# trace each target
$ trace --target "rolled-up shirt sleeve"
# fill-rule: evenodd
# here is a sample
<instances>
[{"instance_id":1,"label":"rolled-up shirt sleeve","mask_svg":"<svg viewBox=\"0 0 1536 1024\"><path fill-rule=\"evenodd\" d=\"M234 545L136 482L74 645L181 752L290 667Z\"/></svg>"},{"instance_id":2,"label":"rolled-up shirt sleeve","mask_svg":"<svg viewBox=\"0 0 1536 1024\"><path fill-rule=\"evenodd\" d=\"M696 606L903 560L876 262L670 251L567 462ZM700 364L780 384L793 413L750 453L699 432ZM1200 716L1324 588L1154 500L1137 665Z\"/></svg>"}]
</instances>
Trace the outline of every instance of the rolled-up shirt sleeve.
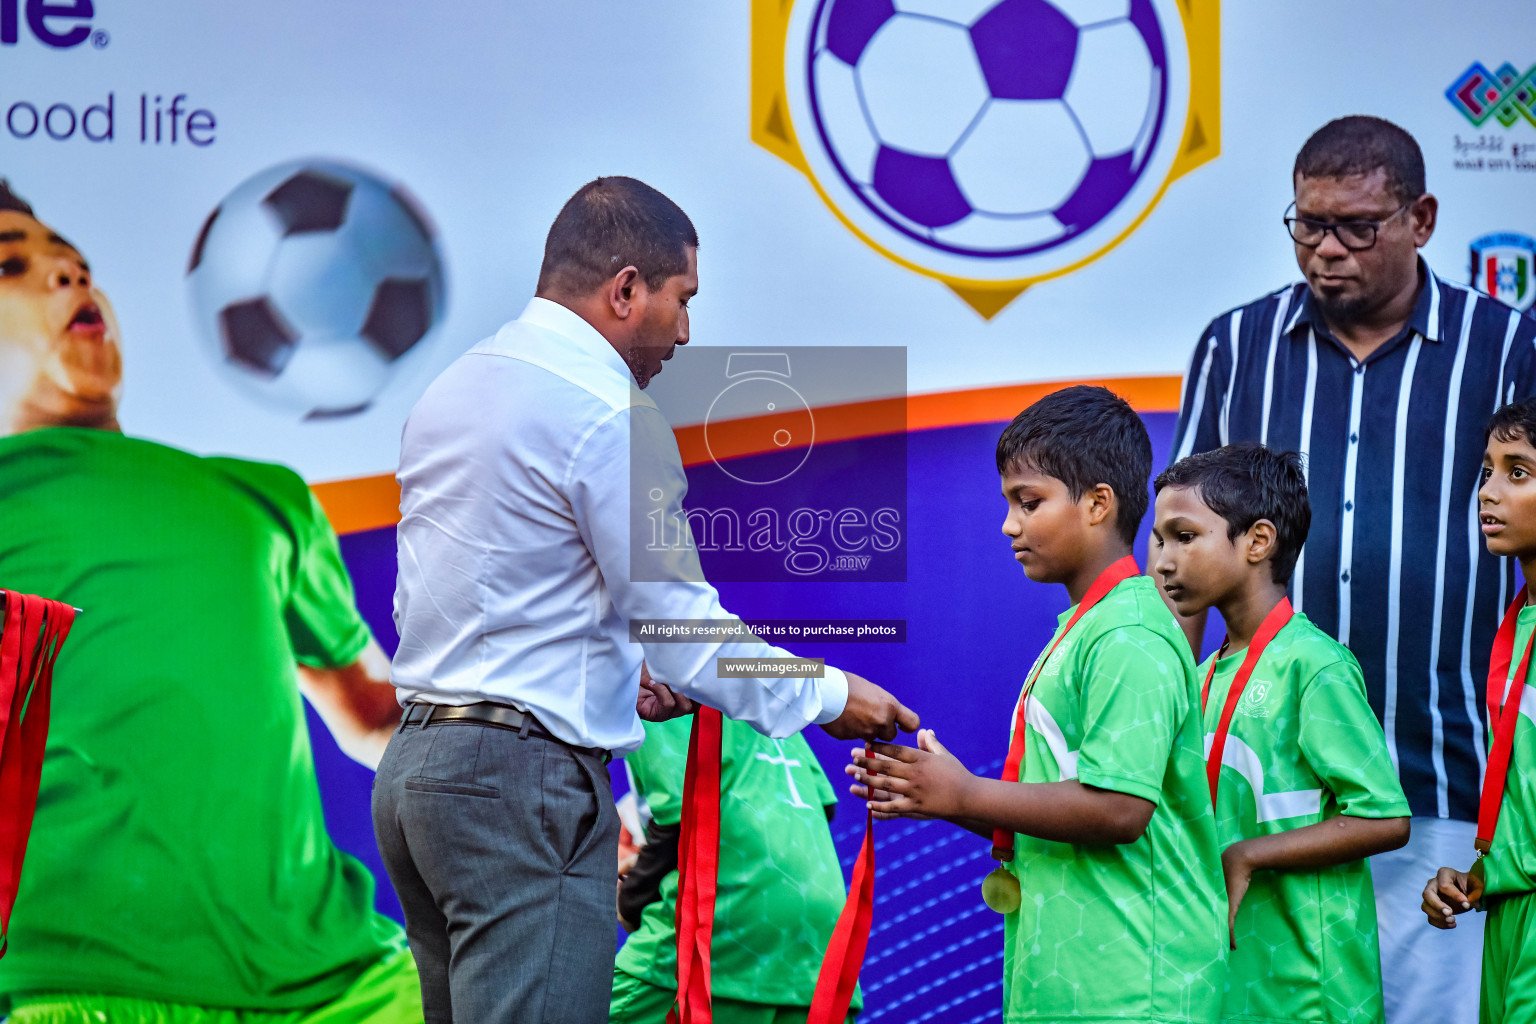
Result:
<instances>
[{"instance_id":1,"label":"rolled-up shirt sleeve","mask_svg":"<svg viewBox=\"0 0 1536 1024\"><path fill-rule=\"evenodd\" d=\"M733 620L720 602L717 590L706 581L682 509L688 483L671 427L656 407L641 399L594 424L576 448L561 488L568 496L579 533L597 564L614 611L625 620L646 619ZM792 658L790 652L760 641L651 642L642 644L651 677L777 739L794 734L809 724L826 724L841 715L847 700L848 680L841 670L826 665L824 677L718 678L716 658ZM653 542L658 525L682 526L684 542Z\"/></svg>"}]
</instances>

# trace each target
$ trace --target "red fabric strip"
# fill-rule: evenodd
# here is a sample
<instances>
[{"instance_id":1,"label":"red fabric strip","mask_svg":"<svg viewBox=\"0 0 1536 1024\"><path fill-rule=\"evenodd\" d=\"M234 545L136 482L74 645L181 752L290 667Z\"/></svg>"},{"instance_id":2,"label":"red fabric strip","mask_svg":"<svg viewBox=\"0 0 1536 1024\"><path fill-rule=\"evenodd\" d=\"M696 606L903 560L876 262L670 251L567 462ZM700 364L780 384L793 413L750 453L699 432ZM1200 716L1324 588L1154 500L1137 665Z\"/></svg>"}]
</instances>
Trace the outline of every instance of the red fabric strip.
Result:
<instances>
[{"instance_id":1,"label":"red fabric strip","mask_svg":"<svg viewBox=\"0 0 1536 1024\"><path fill-rule=\"evenodd\" d=\"M5 953L8 927L18 891L25 852L35 812L48 727L54 661L72 626L75 610L67 604L3 590L6 601L4 624L0 629L0 957Z\"/></svg>"},{"instance_id":2,"label":"red fabric strip","mask_svg":"<svg viewBox=\"0 0 1536 1024\"><path fill-rule=\"evenodd\" d=\"M679 892L676 915L677 951L677 1001L667 1018L668 1024L712 1024L710 953L718 878L722 743L722 719L720 711L701 705L695 713L686 765L679 847Z\"/></svg>"},{"instance_id":3,"label":"red fabric strip","mask_svg":"<svg viewBox=\"0 0 1536 1024\"><path fill-rule=\"evenodd\" d=\"M872 811L867 810L864 840L853 870L847 900L832 933L820 971L807 1019L807 1024L842 1024L846 1019L864 959L872 921L875 866Z\"/></svg>"},{"instance_id":4,"label":"red fabric strip","mask_svg":"<svg viewBox=\"0 0 1536 1024\"><path fill-rule=\"evenodd\" d=\"M1283 599L1268 613L1248 645L1242 662L1227 695L1207 760L1208 783L1214 808L1217 794L1223 754L1235 709L1256 666L1269 642L1293 616L1293 609L1287 597ZM1203 714L1207 703L1218 655L1213 659L1201 692L1201 709Z\"/></svg>"},{"instance_id":5,"label":"red fabric strip","mask_svg":"<svg viewBox=\"0 0 1536 1024\"><path fill-rule=\"evenodd\" d=\"M1479 807L1476 840L1478 850L1485 853L1490 849L1502 806L1515 733L1535 632L1527 643L1517 670L1512 679L1509 673L1519 612L1527 601L1527 589L1523 587L1509 607L1496 635L1491 656L1486 695L1490 729L1493 735Z\"/></svg>"},{"instance_id":6,"label":"red fabric strip","mask_svg":"<svg viewBox=\"0 0 1536 1024\"><path fill-rule=\"evenodd\" d=\"M1012 737L1001 777L1003 781L1018 782L1025 749L1026 704L1031 690L1041 671L1058 645L1062 642L1081 618L1119 584L1141 573L1132 556L1126 556L1106 568L1093 583L1064 628L1038 662L1023 688L1016 710ZM997 828L994 832L994 856L1001 861L1012 860L1014 845L1013 834Z\"/></svg>"}]
</instances>

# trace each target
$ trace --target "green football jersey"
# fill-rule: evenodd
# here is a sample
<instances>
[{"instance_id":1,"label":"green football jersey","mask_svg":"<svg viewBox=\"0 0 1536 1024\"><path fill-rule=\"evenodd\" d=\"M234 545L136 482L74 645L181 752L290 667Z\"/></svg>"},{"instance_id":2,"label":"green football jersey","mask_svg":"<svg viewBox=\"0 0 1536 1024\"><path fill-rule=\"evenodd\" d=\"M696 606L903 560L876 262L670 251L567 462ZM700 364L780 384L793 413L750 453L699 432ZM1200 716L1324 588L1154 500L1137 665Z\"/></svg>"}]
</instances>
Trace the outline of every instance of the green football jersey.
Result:
<instances>
[{"instance_id":1,"label":"green football jersey","mask_svg":"<svg viewBox=\"0 0 1536 1024\"><path fill-rule=\"evenodd\" d=\"M1234 710L1222 758L1217 801L1217 832L1222 849L1243 839L1293 830L1344 814L1366 818L1390 818L1410 815L1380 724L1368 704L1360 669L1350 651L1296 613L1264 649ZM1381 1021L1384 1013L1374 891L1367 862L1363 859L1327 868L1256 872L1236 917L1222 1019L1246 1021L1364 1024ZM1205 710L1206 750L1210 749L1231 686L1247 650L1217 660ZM1202 682L1211 664L1209 658L1198 671Z\"/></svg>"},{"instance_id":2,"label":"green football jersey","mask_svg":"<svg viewBox=\"0 0 1536 1024\"><path fill-rule=\"evenodd\" d=\"M1536 891L1536 686L1532 685L1529 674L1522 695L1506 779L1505 793L1490 852L1481 861L1484 870L1487 895ZM1536 624L1536 605L1528 605L1519 611L1509 675L1512 679Z\"/></svg>"},{"instance_id":3,"label":"green football jersey","mask_svg":"<svg viewBox=\"0 0 1536 1024\"><path fill-rule=\"evenodd\" d=\"M283 467L195 455L109 432L59 427L0 439L0 586L68 601L84 609L57 661L39 801L0 975L0 1005L19 992L89 993L210 1006L270 1010L299 1009L336 999L370 968L404 946L400 928L373 910L374 881L366 868L334 847L326 831L294 664L337 666L354 660L368 641L335 538L303 480Z\"/></svg>"},{"instance_id":4,"label":"green football jersey","mask_svg":"<svg viewBox=\"0 0 1536 1024\"><path fill-rule=\"evenodd\" d=\"M752 1003L809 1006L827 944L847 895L824 809L837 801L831 786L802 735L777 740L762 736L748 725L725 718L722 739L720 859L711 957L713 994ZM687 717L660 723L645 723L645 743L625 759L637 790L660 825L675 825L681 821L684 775L692 719ZM679 874L674 870L663 880L659 899L645 907L639 929L627 939L616 960L618 970L659 986L676 989L676 908ZM856 990L852 1007L863 1005Z\"/></svg>"},{"instance_id":5,"label":"green football jersey","mask_svg":"<svg viewBox=\"0 0 1536 1024\"><path fill-rule=\"evenodd\" d=\"M1005 918L1005 1022L1057 1021L1214 1022L1218 1017L1227 945L1224 887L1202 754L1199 697L1189 645L1149 578L1140 576L1121 583L1081 618L1045 661L1026 707L1026 743L1020 781L1038 783L1077 779L1088 786L1135 795L1156 804L1149 825L1137 842L1120 845L1071 844L1017 836L1012 868L1021 883L1022 908Z\"/></svg>"}]
</instances>

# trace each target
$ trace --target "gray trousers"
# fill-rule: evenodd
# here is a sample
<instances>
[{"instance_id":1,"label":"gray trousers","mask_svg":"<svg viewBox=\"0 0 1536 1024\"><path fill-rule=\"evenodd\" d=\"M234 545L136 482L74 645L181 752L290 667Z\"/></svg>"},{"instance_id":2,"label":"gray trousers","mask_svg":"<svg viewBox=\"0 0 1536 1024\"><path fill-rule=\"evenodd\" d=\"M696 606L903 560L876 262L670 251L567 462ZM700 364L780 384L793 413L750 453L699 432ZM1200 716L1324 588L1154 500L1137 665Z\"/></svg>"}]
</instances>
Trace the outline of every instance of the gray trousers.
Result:
<instances>
[{"instance_id":1,"label":"gray trousers","mask_svg":"<svg viewBox=\"0 0 1536 1024\"><path fill-rule=\"evenodd\" d=\"M373 781L372 816L381 855L405 914L407 934L420 977L426 1024L603 1024L607 1022L616 942L615 898L618 821L605 764L599 756L546 739L482 725L409 725L394 733Z\"/></svg>"}]
</instances>

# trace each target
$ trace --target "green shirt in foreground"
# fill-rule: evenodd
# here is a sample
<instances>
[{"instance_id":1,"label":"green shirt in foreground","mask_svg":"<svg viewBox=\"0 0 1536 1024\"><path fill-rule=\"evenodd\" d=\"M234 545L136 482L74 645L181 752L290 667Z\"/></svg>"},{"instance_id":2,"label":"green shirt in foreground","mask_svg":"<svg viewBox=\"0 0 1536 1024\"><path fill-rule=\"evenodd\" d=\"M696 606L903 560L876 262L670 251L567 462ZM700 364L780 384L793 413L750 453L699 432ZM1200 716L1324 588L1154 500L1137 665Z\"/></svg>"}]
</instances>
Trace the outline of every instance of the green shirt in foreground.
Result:
<instances>
[{"instance_id":1,"label":"green shirt in foreground","mask_svg":"<svg viewBox=\"0 0 1536 1024\"><path fill-rule=\"evenodd\" d=\"M0 976L0 1005L25 992L95 993L218 1007L278 1010L313 1006L339 997L367 970L404 946L399 928L372 909L374 882L364 866L334 848L325 828L294 663L333 667L353 661L368 641L333 534L302 480L282 467L193 455L149 442L94 430L50 429L0 439L0 586L66 600L84 609L57 663L38 807Z\"/></svg>"},{"instance_id":2,"label":"green shirt in foreground","mask_svg":"<svg viewBox=\"0 0 1536 1024\"><path fill-rule=\"evenodd\" d=\"M827 943L847 895L824 809L837 801L831 786L802 735L778 741L761 735L747 724L723 720L720 855L712 950L712 990L718 997L770 1005L809 1006ZM688 717L646 725L644 746L625 757L632 780L659 825L675 825L681 821L683 784L692 719ZM663 880L659 900L645 907L639 929L627 939L617 958L617 970L659 986L676 989L676 908L678 875L675 870ZM851 1008L863 1005L856 990Z\"/></svg>"},{"instance_id":3,"label":"green shirt in foreground","mask_svg":"<svg viewBox=\"0 0 1536 1024\"><path fill-rule=\"evenodd\" d=\"M1536 891L1536 691L1528 674L1519 709L1502 807L1489 854L1480 860L1485 873L1486 894L1490 896ZM1527 604L1518 614L1510 671L1512 679L1536 624L1536 605Z\"/></svg>"},{"instance_id":4,"label":"green shirt in foreground","mask_svg":"<svg viewBox=\"0 0 1536 1024\"><path fill-rule=\"evenodd\" d=\"M1120 584L1080 619L1043 666L1027 706L1027 740L1020 781L1031 784L1076 779L1087 785L1140 797L1157 805L1145 833L1134 843L1119 845L1070 844L1017 836L1013 867L1022 889L1022 908L1005 919L1005 1021L1038 1023L1059 1021L1215 1022L1219 1012L1227 945L1226 902L1202 753L1198 690L1188 643L1148 577L1137 577Z\"/></svg>"},{"instance_id":5,"label":"green shirt in foreground","mask_svg":"<svg viewBox=\"0 0 1536 1024\"><path fill-rule=\"evenodd\" d=\"M1247 838L1293 830L1344 814L1365 818L1404 817L1410 812L1388 752L1382 728L1368 703L1360 670L1351 652L1296 613L1265 648L1234 711L1223 754L1217 805L1218 838L1222 848ZM1238 912L1223 1009L1224 1021L1366 1023L1382 1021L1384 1013L1374 891L1367 862L1362 859L1328 868L1256 872ZM1205 711L1206 749L1210 746L1245 650L1217 660ZM1210 659L1198 671L1202 682L1210 666Z\"/></svg>"}]
</instances>

